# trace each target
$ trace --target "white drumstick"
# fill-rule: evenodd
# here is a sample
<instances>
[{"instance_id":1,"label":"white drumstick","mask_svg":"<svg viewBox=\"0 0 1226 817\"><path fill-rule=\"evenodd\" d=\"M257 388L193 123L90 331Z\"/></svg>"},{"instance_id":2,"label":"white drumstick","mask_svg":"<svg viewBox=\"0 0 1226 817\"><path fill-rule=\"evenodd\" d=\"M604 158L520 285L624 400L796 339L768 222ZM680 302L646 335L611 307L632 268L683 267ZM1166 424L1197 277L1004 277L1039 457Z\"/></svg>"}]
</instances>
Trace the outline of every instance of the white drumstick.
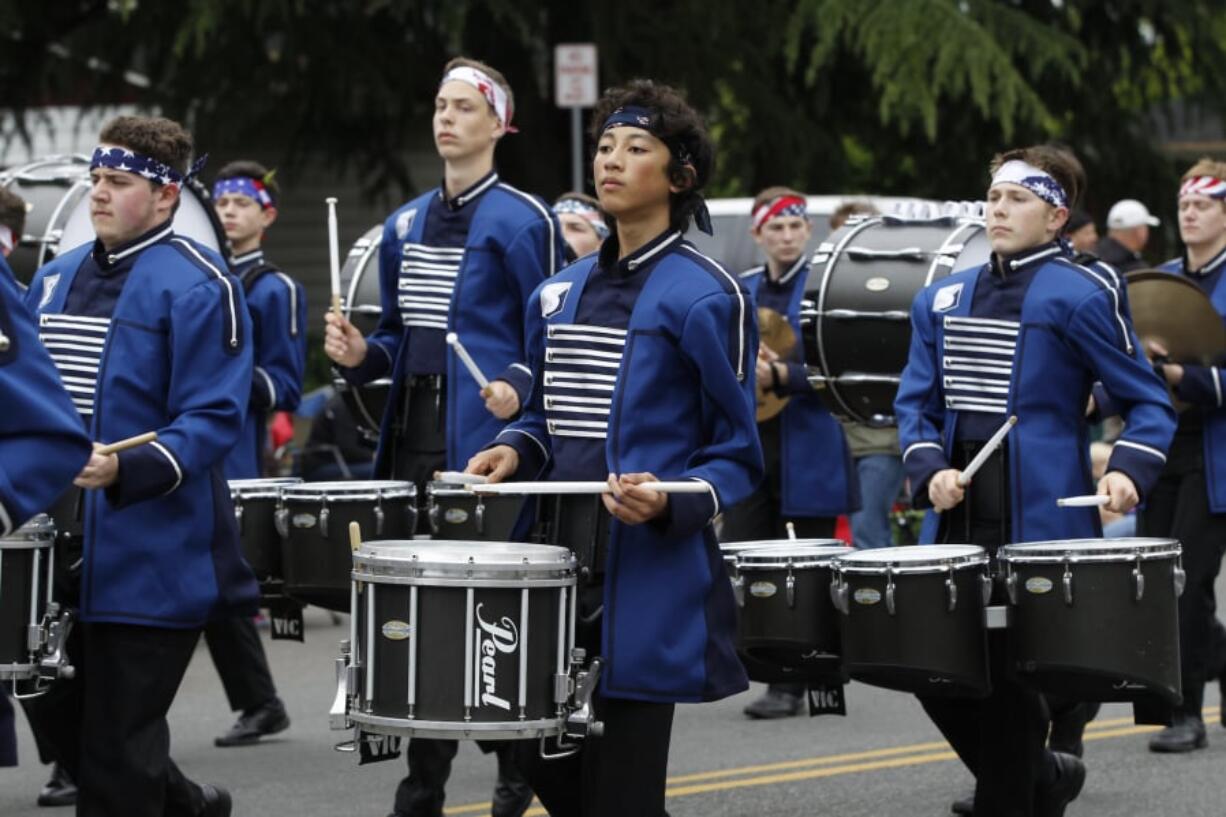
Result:
<instances>
[{"instance_id":1,"label":"white drumstick","mask_svg":"<svg viewBox=\"0 0 1226 817\"><path fill-rule=\"evenodd\" d=\"M788 521L785 525L789 541L797 541L797 536L794 523L792 521Z\"/></svg>"},{"instance_id":2,"label":"white drumstick","mask_svg":"<svg viewBox=\"0 0 1226 817\"><path fill-rule=\"evenodd\" d=\"M434 478L438 481L453 484L473 485L478 484L485 484L489 481L487 476L453 471L442 471L440 472L435 472Z\"/></svg>"},{"instance_id":3,"label":"white drumstick","mask_svg":"<svg viewBox=\"0 0 1226 817\"><path fill-rule=\"evenodd\" d=\"M472 492L486 494L511 494L515 495L556 494L598 494L613 493L607 482L564 481L552 482L543 482L521 482L499 483L467 486ZM701 482L687 480L681 481L644 482L636 486L662 493L707 493L711 490L708 485Z\"/></svg>"},{"instance_id":4,"label":"white drumstick","mask_svg":"<svg viewBox=\"0 0 1226 817\"><path fill-rule=\"evenodd\" d=\"M332 305L332 311L340 317L341 311L341 292L338 241L338 225L336 207L338 198L329 196L326 200L327 210L327 223L329 244Z\"/></svg>"},{"instance_id":5,"label":"white drumstick","mask_svg":"<svg viewBox=\"0 0 1226 817\"><path fill-rule=\"evenodd\" d=\"M1081 495L1079 496L1074 496L1058 498L1056 503L1060 507L1099 507L1106 506L1110 501L1109 495Z\"/></svg>"},{"instance_id":6,"label":"white drumstick","mask_svg":"<svg viewBox=\"0 0 1226 817\"><path fill-rule=\"evenodd\" d=\"M1005 437L1018 421L1017 415L1013 415L998 429L979 451L965 469L961 473L957 480L959 487L964 487L969 484L974 475L984 464L991 455L1000 445Z\"/></svg>"},{"instance_id":7,"label":"white drumstick","mask_svg":"<svg viewBox=\"0 0 1226 817\"><path fill-rule=\"evenodd\" d=\"M447 342L455 352L457 356L470 373L474 379L482 389L486 389L490 385L488 380L463 345L455 332L449 332L446 337Z\"/></svg>"}]
</instances>

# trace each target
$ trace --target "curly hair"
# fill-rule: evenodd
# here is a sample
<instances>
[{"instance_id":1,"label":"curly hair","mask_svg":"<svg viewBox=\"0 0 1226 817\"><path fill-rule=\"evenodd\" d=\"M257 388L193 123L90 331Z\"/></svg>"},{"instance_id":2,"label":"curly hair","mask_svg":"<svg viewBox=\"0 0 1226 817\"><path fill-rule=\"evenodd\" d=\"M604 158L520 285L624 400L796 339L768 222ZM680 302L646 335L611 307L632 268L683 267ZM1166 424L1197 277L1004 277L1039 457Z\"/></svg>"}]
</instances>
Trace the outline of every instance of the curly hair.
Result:
<instances>
[{"instance_id":1,"label":"curly hair","mask_svg":"<svg viewBox=\"0 0 1226 817\"><path fill-rule=\"evenodd\" d=\"M20 240L24 230L28 210L26 201L16 194L6 188L0 188L0 224L9 228L13 232L15 239Z\"/></svg>"},{"instance_id":2,"label":"curly hair","mask_svg":"<svg viewBox=\"0 0 1226 817\"><path fill-rule=\"evenodd\" d=\"M590 135L594 144L599 142L604 122L617 109L627 106L643 107L654 112L653 119L646 129L668 146L671 156L666 170L670 183L682 192L670 194L670 229L684 231L695 211L703 204L701 192L708 182L714 163L714 147L701 117L686 101L679 91L669 86L639 79L619 87L607 89L595 107L591 121Z\"/></svg>"},{"instance_id":3,"label":"curly hair","mask_svg":"<svg viewBox=\"0 0 1226 817\"><path fill-rule=\"evenodd\" d=\"M1007 161L1018 160L1023 161L1049 174L1064 188L1070 209L1076 207L1085 188L1087 176L1080 161L1070 149L1049 143L1029 147L1012 149L998 154L991 161L989 171L993 176Z\"/></svg>"},{"instance_id":4,"label":"curly hair","mask_svg":"<svg viewBox=\"0 0 1226 817\"><path fill-rule=\"evenodd\" d=\"M188 162L193 150L193 140L189 133L177 122L161 117L119 116L104 124L99 136L100 142L121 147L149 156L183 174L188 171Z\"/></svg>"},{"instance_id":5,"label":"curly hair","mask_svg":"<svg viewBox=\"0 0 1226 817\"><path fill-rule=\"evenodd\" d=\"M271 171L261 163L253 160L236 160L228 163L221 168L216 177L216 182L236 178L250 178L262 181L275 207L278 203L280 194L280 188L274 177L276 171Z\"/></svg>"}]
</instances>

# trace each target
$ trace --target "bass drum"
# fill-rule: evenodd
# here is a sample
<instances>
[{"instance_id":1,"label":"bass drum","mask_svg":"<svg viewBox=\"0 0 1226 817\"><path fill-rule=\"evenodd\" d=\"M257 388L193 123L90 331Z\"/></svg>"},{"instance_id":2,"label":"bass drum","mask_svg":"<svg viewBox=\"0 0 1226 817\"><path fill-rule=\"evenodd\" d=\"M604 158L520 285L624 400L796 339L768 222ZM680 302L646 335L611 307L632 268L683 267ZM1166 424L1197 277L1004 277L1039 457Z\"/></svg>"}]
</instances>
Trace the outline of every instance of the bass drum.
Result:
<instances>
[{"instance_id":1,"label":"bass drum","mask_svg":"<svg viewBox=\"0 0 1226 817\"><path fill-rule=\"evenodd\" d=\"M36 270L55 256L60 246L64 227L69 215L78 204L87 199L90 187L88 158L82 155L53 155L0 173L0 186L19 196L27 203L27 214L23 233L7 261L19 280L28 283Z\"/></svg>"},{"instance_id":2,"label":"bass drum","mask_svg":"<svg viewBox=\"0 0 1226 817\"><path fill-rule=\"evenodd\" d=\"M983 219L969 216L946 216L929 219L912 219L886 215L851 222L822 242L812 259L801 314L806 364L817 369L811 379L832 412L839 418L873 426L895 425L893 404L901 374L907 362L910 339L910 306L916 294L924 287L958 270L979 266L988 260L990 249Z\"/></svg>"},{"instance_id":3,"label":"bass drum","mask_svg":"<svg viewBox=\"0 0 1226 817\"><path fill-rule=\"evenodd\" d=\"M382 313L379 279L379 252L384 225L379 224L367 231L350 249L340 273L343 315L365 336L371 334L376 328ZM360 433L372 442L377 440L391 385L390 377L376 380L362 386L354 386L338 376L334 378L333 385L342 396L356 421Z\"/></svg>"}]
</instances>

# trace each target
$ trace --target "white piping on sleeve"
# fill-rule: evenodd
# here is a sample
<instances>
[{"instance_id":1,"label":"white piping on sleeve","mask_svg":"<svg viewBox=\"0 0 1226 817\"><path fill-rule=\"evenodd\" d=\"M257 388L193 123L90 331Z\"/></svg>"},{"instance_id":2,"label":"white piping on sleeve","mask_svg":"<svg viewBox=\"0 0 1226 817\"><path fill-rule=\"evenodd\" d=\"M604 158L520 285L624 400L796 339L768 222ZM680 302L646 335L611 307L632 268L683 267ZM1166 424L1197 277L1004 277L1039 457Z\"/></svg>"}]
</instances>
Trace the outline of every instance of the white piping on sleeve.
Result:
<instances>
[{"instance_id":1,"label":"white piping on sleeve","mask_svg":"<svg viewBox=\"0 0 1226 817\"><path fill-rule=\"evenodd\" d=\"M153 441L148 444L163 454L171 464L176 473L176 482L162 495L168 495L177 489L183 481L183 472L177 460L165 446L158 442Z\"/></svg>"},{"instance_id":2,"label":"white piping on sleeve","mask_svg":"<svg viewBox=\"0 0 1226 817\"><path fill-rule=\"evenodd\" d=\"M1165 454L1159 450L1150 446L1126 440L1120 439L1115 442L1115 446L1123 446L1135 449L1151 455L1159 459L1164 463L1168 462Z\"/></svg>"},{"instance_id":3,"label":"white piping on sleeve","mask_svg":"<svg viewBox=\"0 0 1226 817\"><path fill-rule=\"evenodd\" d=\"M277 402L277 392L273 381L264 368L257 366L253 368L264 380L269 392L270 398L270 407L275 407Z\"/></svg>"},{"instance_id":4,"label":"white piping on sleeve","mask_svg":"<svg viewBox=\"0 0 1226 817\"><path fill-rule=\"evenodd\" d=\"M915 450L919 448L934 448L944 453L943 447L938 443L927 441L920 441L908 446L902 455L902 459L905 461L910 454Z\"/></svg>"}]
</instances>

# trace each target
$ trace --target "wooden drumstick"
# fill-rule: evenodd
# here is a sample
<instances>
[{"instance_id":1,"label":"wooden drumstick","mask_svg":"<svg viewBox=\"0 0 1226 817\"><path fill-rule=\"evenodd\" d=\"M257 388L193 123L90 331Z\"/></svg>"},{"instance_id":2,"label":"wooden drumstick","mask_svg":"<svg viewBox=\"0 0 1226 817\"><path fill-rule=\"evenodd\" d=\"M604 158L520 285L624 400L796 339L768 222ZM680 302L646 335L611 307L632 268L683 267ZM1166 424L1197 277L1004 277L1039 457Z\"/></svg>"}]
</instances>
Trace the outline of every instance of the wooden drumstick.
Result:
<instances>
[{"instance_id":1,"label":"wooden drumstick","mask_svg":"<svg viewBox=\"0 0 1226 817\"><path fill-rule=\"evenodd\" d=\"M94 449L94 453L105 456L133 448L157 440L157 432L151 431L108 444L99 446Z\"/></svg>"},{"instance_id":2,"label":"wooden drumstick","mask_svg":"<svg viewBox=\"0 0 1226 817\"><path fill-rule=\"evenodd\" d=\"M362 542L360 524L356 521L349 522L349 533L351 548L352 552L356 552L360 549Z\"/></svg>"},{"instance_id":3,"label":"wooden drumstick","mask_svg":"<svg viewBox=\"0 0 1226 817\"><path fill-rule=\"evenodd\" d=\"M337 316L341 316L341 294L338 240L338 225L336 207L338 199L334 197L329 197L325 199L327 207L327 223L329 244L331 289L331 309Z\"/></svg>"},{"instance_id":4,"label":"wooden drumstick","mask_svg":"<svg viewBox=\"0 0 1226 817\"><path fill-rule=\"evenodd\" d=\"M990 456L1000 445L1008 433L1018 422L1017 416L1013 415L1000 427L984 445L957 478L958 487L964 487L969 484L975 473L980 469Z\"/></svg>"}]
</instances>

